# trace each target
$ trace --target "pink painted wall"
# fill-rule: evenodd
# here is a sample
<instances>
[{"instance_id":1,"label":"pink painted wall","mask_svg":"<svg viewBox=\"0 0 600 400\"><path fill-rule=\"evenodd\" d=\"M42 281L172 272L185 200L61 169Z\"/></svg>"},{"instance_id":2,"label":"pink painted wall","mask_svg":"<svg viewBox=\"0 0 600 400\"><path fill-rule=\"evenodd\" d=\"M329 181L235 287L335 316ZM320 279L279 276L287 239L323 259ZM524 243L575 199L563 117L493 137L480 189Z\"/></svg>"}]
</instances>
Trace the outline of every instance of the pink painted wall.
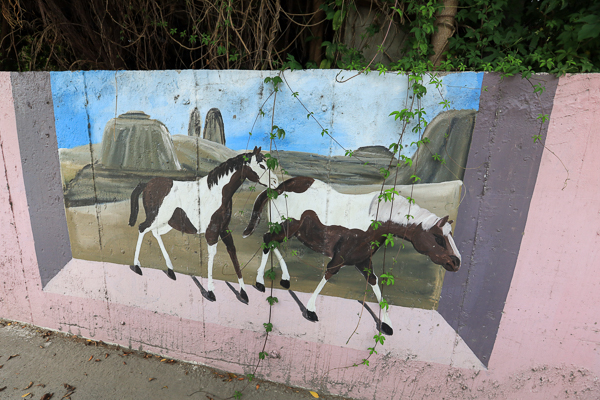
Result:
<instances>
[{"instance_id":1,"label":"pink painted wall","mask_svg":"<svg viewBox=\"0 0 600 400\"><path fill-rule=\"evenodd\" d=\"M600 309L596 306L600 300L600 276L598 272L600 249L600 205L598 198L600 187L600 160L596 155L600 150L600 137L597 130L600 125L600 75L593 74L564 77L560 79L544 152L515 273L507 301L492 362L489 367L507 373L509 368L522 368L538 364L556 365L565 364L588 368L596 374L600 372L598 345L600 338Z\"/></svg>"},{"instance_id":2,"label":"pink painted wall","mask_svg":"<svg viewBox=\"0 0 600 400\"><path fill-rule=\"evenodd\" d=\"M475 398L528 399L568 398L593 399L600 397L600 359L598 350L600 310L596 305L600 299L597 253L600 243L600 210L597 193L600 186L600 141L596 129L600 124L600 75L579 75L561 77L556 93L549 130L525 229L522 242L514 275L488 369L456 367L454 361L461 359L460 355L452 354L449 362L415 361L397 354L372 358L370 367L340 368L358 362L367 355L366 340L355 347L327 343L321 338L275 332L269 339L267 351L278 351L280 358L268 358L257 373L262 377L327 392L367 399ZM9 73L0 73L0 227L0 316L54 329L65 330L88 337L138 348L242 373L255 363L264 339L263 330L239 329L230 323L236 312L221 304L221 311L208 317L201 295L180 305L183 310L158 312L113 300L105 282L97 287L107 289L106 295L92 298L42 291L33 242L19 154L16 125ZM295 325L284 317L296 305L281 305L275 312L273 323L283 331ZM329 301L327 307L323 304L323 317L333 318L344 310L344 302ZM111 276L114 265L104 264L100 276ZM435 347L437 343L424 340L422 345ZM163 295L176 294L174 290L166 289ZM403 324L398 315L395 320L399 328ZM423 332L425 339L435 337L428 332ZM362 336L368 337L370 330L365 328Z\"/></svg>"}]
</instances>

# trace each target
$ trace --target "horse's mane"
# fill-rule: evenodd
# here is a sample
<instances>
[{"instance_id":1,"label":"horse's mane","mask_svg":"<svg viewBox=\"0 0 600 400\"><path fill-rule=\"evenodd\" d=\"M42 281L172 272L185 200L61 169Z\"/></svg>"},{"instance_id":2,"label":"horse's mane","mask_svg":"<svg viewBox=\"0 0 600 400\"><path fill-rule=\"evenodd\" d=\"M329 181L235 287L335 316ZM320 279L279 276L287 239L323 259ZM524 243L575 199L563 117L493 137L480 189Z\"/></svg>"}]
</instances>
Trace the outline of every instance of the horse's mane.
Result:
<instances>
[{"instance_id":1,"label":"horse's mane","mask_svg":"<svg viewBox=\"0 0 600 400\"><path fill-rule=\"evenodd\" d=\"M370 211L370 215L372 219L384 222L390 220L395 223L405 226L414 224L417 225L421 224L422 228L426 231L432 228L441 218L428 210L408 201L405 197L396 195L391 202L379 201L378 196L375 196L371 204ZM451 231L451 224L445 224L442 228L444 235L448 235ZM408 214L412 217L407 217ZM379 209L377 207L379 203Z\"/></svg>"},{"instance_id":2,"label":"horse's mane","mask_svg":"<svg viewBox=\"0 0 600 400\"><path fill-rule=\"evenodd\" d=\"M235 171L247 164L248 164L253 156L257 156L257 162L261 162L264 158L261 153L250 152L250 153L241 154L235 157L230 158L216 167L208 173L207 180L209 190L212 186L217 184L221 177L222 177L233 171Z\"/></svg>"}]
</instances>

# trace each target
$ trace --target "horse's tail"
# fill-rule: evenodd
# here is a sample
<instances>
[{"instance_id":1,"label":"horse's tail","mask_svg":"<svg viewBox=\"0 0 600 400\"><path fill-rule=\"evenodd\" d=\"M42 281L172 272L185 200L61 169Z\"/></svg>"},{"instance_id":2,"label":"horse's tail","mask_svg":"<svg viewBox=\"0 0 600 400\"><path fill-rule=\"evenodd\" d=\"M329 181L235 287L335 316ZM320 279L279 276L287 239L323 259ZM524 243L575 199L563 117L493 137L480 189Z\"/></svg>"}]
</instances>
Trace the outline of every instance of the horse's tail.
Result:
<instances>
[{"instance_id":1,"label":"horse's tail","mask_svg":"<svg viewBox=\"0 0 600 400\"><path fill-rule=\"evenodd\" d=\"M129 220L129 226L134 226L137 220L139 209L139 196L145 188L147 184L140 182L135 188L132 193L130 202L131 212Z\"/></svg>"},{"instance_id":2,"label":"horse's tail","mask_svg":"<svg viewBox=\"0 0 600 400\"><path fill-rule=\"evenodd\" d=\"M257 198L254 203L252 214L249 222L246 228L243 233L243 238L250 236L255 230L259 223L261 219L262 211L264 207L268 200L267 189L266 191L261 192Z\"/></svg>"}]
</instances>

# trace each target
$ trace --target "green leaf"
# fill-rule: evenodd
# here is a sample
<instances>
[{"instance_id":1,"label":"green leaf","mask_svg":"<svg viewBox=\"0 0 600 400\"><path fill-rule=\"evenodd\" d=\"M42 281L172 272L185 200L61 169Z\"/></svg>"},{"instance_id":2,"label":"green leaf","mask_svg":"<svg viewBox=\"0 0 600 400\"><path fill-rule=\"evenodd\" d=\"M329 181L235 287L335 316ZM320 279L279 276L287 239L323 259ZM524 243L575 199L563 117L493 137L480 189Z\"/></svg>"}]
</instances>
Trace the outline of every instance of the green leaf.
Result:
<instances>
[{"instance_id":1,"label":"green leaf","mask_svg":"<svg viewBox=\"0 0 600 400\"><path fill-rule=\"evenodd\" d=\"M270 270L265 271L264 276L268 278L268 279L275 280L276 276L276 274L274 270L272 269L268 269Z\"/></svg>"},{"instance_id":2,"label":"green leaf","mask_svg":"<svg viewBox=\"0 0 600 400\"><path fill-rule=\"evenodd\" d=\"M381 274L381 282L389 286L390 285L394 285L395 283L395 278L392 274L391 272L389 273L385 273Z\"/></svg>"},{"instance_id":3,"label":"green leaf","mask_svg":"<svg viewBox=\"0 0 600 400\"><path fill-rule=\"evenodd\" d=\"M384 245L387 247L388 245L392 247L394 246L394 242L393 235L392 233L389 233L382 236L386 238L385 239Z\"/></svg>"},{"instance_id":4,"label":"green leaf","mask_svg":"<svg viewBox=\"0 0 600 400\"><path fill-rule=\"evenodd\" d=\"M582 41L587 39L599 37L600 33L600 16L594 15L589 15L580 19L579 22L583 22L585 23L581 28L578 33L577 37L578 41Z\"/></svg>"},{"instance_id":5,"label":"green leaf","mask_svg":"<svg viewBox=\"0 0 600 400\"><path fill-rule=\"evenodd\" d=\"M302 65L297 61L293 55L288 53L287 58L288 62L284 63L283 68L289 68L292 70L302 70Z\"/></svg>"},{"instance_id":6,"label":"green leaf","mask_svg":"<svg viewBox=\"0 0 600 400\"><path fill-rule=\"evenodd\" d=\"M383 345L385 341L385 336L381 333L375 334L373 338L375 339L376 343Z\"/></svg>"},{"instance_id":7,"label":"green leaf","mask_svg":"<svg viewBox=\"0 0 600 400\"><path fill-rule=\"evenodd\" d=\"M282 230L283 228L281 224L277 222L269 222L269 233L275 235L279 234Z\"/></svg>"},{"instance_id":8,"label":"green leaf","mask_svg":"<svg viewBox=\"0 0 600 400\"><path fill-rule=\"evenodd\" d=\"M343 21L343 17L342 10L337 10L334 15L332 25L334 31L337 31L341 26Z\"/></svg>"},{"instance_id":9,"label":"green leaf","mask_svg":"<svg viewBox=\"0 0 600 400\"><path fill-rule=\"evenodd\" d=\"M383 299L382 300L379 304L380 304L381 309L385 309L387 311L389 308L389 302L388 304L387 300Z\"/></svg>"},{"instance_id":10,"label":"green leaf","mask_svg":"<svg viewBox=\"0 0 600 400\"><path fill-rule=\"evenodd\" d=\"M321 69L330 69L331 67L331 60L330 60L326 58L322 60L319 67Z\"/></svg>"},{"instance_id":11,"label":"green leaf","mask_svg":"<svg viewBox=\"0 0 600 400\"><path fill-rule=\"evenodd\" d=\"M391 172L387 169L382 167L381 169L380 167L380 173L386 180L389 177L390 173Z\"/></svg>"}]
</instances>

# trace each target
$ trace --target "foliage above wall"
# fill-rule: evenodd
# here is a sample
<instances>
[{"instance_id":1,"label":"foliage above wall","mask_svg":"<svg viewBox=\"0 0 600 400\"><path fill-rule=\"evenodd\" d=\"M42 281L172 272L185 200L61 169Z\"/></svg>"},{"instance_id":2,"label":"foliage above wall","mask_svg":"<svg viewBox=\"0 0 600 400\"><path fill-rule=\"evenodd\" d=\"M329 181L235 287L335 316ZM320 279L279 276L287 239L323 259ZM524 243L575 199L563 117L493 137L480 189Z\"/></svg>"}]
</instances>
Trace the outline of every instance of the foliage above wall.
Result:
<instances>
[{"instance_id":1,"label":"foliage above wall","mask_svg":"<svg viewBox=\"0 0 600 400\"><path fill-rule=\"evenodd\" d=\"M368 65L372 58L364 55L370 51L389 56L385 67L394 70L413 70L416 63L429 62L429 69L499 71L512 74L531 70L558 74L600 71L600 5L592 0L569 2L565 0L371 0L314 0L306 3L289 0L198 1L168 0L132 0L113 2L94 0L9 0L2 3L1 23L0 68L4 70L157 69L276 69L285 65L294 68L337 68L360 69ZM396 31L401 39L393 43L387 34ZM369 68L384 68L373 61ZM359 19L363 33L358 32Z\"/></svg>"}]
</instances>

